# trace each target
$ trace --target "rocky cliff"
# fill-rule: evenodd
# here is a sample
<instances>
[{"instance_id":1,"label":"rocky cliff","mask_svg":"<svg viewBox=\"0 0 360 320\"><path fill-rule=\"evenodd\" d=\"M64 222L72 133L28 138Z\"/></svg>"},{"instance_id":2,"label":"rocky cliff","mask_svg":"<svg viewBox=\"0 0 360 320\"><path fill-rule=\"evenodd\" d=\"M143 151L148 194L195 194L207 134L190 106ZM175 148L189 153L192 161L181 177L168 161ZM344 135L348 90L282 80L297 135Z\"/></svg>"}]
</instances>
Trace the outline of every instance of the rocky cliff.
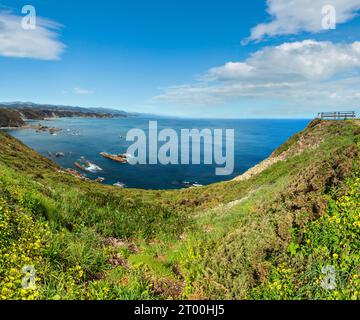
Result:
<instances>
[{"instance_id":1,"label":"rocky cliff","mask_svg":"<svg viewBox=\"0 0 360 320\"><path fill-rule=\"evenodd\" d=\"M20 127L24 125L24 122L19 112L15 110L1 109L0 110L0 127Z\"/></svg>"}]
</instances>

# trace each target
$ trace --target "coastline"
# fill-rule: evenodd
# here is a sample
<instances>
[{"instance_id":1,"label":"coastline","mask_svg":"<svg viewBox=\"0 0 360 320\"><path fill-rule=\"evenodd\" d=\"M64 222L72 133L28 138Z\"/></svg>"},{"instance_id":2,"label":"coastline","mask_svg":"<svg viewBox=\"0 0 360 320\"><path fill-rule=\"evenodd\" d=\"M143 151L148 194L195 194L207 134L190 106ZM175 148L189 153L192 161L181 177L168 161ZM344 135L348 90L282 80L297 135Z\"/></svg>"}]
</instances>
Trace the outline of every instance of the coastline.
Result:
<instances>
[{"instance_id":1,"label":"coastline","mask_svg":"<svg viewBox=\"0 0 360 320\"><path fill-rule=\"evenodd\" d=\"M54 120L62 118L75 118L98 119L123 118L127 118L127 115L118 113L94 112L90 110L86 111L71 110L65 109L64 110L58 109L44 109L27 107L19 108L0 108L0 128L4 128L8 130L19 129L25 129L32 128L32 125L28 126L30 125L26 122L33 121L47 121ZM41 123L38 125L41 126Z\"/></svg>"},{"instance_id":2,"label":"coastline","mask_svg":"<svg viewBox=\"0 0 360 320\"><path fill-rule=\"evenodd\" d=\"M0 127L0 130L18 130L29 129L33 129L34 127L30 125L23 125L25 126L11 127Z\"/></svg>"},{"instance_id":3,"label":"coastline","mask_svg":"<svg viewBox=\"0 0 360 320\"><path fill-rule=\"evenodd\" d=\"M50 127L43 126L40 121L55 121L61 119L77 119L75 118L82 119L105 119L120 118L118 117L102 117L82 116L75 116L73 117L56 117L40 119L21 119L23 120L25 124L20 126L11 126L1 127L0 125L0 130L27 130L31 129L35 130L46 131L43 129L51 129L60 131L61 129L54 127L50 128ZM32 122L36 122L38 123L33 125L27 123L31 121Z\"/></svg>"}]
</instances>

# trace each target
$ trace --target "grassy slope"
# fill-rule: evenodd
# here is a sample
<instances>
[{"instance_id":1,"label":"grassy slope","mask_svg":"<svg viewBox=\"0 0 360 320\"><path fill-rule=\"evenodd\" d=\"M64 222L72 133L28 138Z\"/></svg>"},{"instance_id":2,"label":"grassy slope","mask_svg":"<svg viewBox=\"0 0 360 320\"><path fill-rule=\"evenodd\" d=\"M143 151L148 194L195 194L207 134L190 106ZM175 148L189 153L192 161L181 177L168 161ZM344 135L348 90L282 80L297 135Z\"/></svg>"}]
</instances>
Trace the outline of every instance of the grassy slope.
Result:
<instances>
[{"instance_id":1,"label":"grassy slope","mask_svg":"<svg viewBox=\"0 0 360 320\"><path fill-rule=\"evenodd\" d=\"M356 298L359 285L356 278L359 256L356 249L359 245L359 200L358 195L359 125L353 121L343 122L314 122L303 132L295 136L273 153L276 157L286 152L286 161L278 162L246 181L221 183L197 189L164 192L120 189L80 180L64 172L56 165L7 135L0 133L0 298L95 299L222 298L232 299L251 298L332 298ZM326 264L336 265L342 273L340 291L324 291L319 284L321 269ZM21 290L21 268L25 265L33 265L37 271L37 287L33 290ZM327 228L334 218L345 230L340 232L340 228Z\"/></svg>"}]
</instances>

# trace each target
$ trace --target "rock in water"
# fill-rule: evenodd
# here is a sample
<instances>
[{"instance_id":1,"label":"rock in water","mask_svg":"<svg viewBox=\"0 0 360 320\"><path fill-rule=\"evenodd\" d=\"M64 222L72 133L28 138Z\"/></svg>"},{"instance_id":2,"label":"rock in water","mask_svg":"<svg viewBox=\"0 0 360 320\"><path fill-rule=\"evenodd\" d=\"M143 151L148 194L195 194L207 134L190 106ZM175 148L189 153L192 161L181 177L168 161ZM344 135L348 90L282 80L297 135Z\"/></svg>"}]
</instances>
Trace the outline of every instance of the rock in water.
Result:
<instances>
[{"instance_id":1,"label":"rock in water","mask_svg":"<svg viewBox=\"0 0 360 320\"><path fill-rule=\"evenodd\" d=\"M116 183L112 185L120 188L125 188L126 185L124 183L120 182L116 182Z\"/></svg>"}]
</instances>

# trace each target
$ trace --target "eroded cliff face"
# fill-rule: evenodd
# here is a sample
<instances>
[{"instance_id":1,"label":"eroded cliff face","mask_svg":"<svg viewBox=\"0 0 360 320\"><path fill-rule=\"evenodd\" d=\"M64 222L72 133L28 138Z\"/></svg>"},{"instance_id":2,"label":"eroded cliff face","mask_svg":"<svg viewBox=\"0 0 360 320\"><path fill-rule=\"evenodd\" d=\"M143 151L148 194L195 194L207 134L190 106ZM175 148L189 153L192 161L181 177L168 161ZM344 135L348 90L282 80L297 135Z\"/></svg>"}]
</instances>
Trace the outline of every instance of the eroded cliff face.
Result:
<instances>
[{"instance_id":1,"label":"eroded cliff face","mask_svg":"<svg viewBox=\"0 0 360 320\"><path fill-rule=\"evenodd\" d=\"M19 112L15 110L1 109L0 110L0 127L20 127L24 125L24 122Z\"/></svg>"}]
</instances>

